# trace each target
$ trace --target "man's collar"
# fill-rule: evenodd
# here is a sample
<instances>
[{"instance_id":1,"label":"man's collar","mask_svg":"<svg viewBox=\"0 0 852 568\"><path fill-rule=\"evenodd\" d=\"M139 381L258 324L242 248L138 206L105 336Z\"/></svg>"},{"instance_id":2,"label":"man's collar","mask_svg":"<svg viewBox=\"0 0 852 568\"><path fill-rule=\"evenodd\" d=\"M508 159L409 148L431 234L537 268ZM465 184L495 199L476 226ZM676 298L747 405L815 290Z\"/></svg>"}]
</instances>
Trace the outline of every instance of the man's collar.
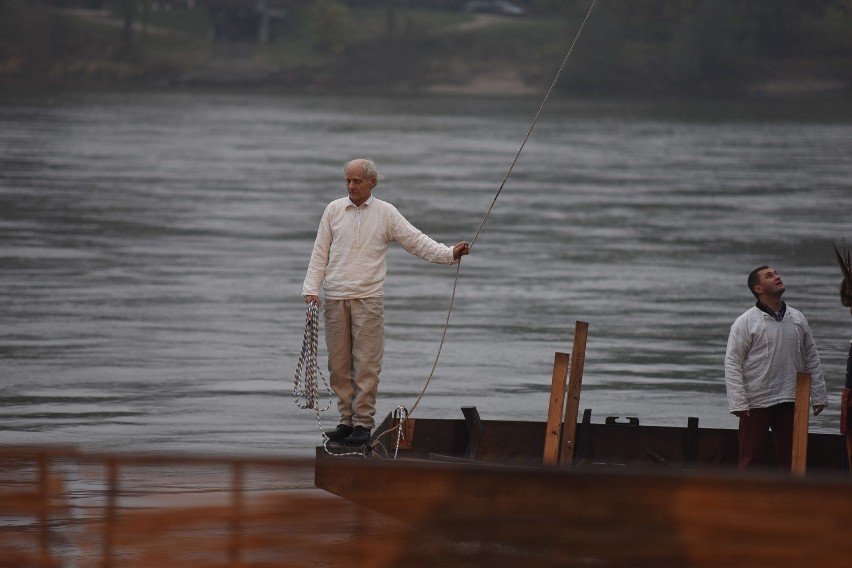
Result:
<instances>
[{"instance_id":1,"label":"man's collar","mask_svg":"<svg viewBox=\"0 0 852 568\"><path fill-rule=\"evenodd\" d=\"M374 195L371 194L370 197L361 204L363 206L367 206L372 205L375 199ZM351 200L351 198L346 198L350 201L349 202L346 207L360 207L356 205Z\"/></svg>"},{"instance_id":2,"label":"man's collar","mask_svg":"<svg viewBox=\"0 0 852 568\"><path fill-rule=\"evenodd\" d=\"M786 312L786 303L782 300L780 309L777 313L771 308L759 300L756 303L756 307L765 313L769 315L779 322L782 321Z\"/></svg>"}]
</instances>

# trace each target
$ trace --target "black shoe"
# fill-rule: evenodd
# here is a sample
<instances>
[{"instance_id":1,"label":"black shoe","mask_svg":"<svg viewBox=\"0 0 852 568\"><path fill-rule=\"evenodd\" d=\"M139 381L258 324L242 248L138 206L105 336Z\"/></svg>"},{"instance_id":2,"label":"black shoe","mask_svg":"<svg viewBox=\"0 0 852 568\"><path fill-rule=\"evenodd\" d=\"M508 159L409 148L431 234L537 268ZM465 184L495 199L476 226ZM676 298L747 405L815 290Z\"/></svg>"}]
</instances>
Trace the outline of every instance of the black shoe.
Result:
<instances>
[{"instance_id":1,"label":"black shoe","mask_svg":"<svg viewBox=\"0 0 852 568\"><path fill-rule=\"evenodd\" d=\"M353 433L353 427L348 425L343 424L339 424L335 430L324 431L325 436L331 441L341 441L346 440L349 435Z\"/></svg>"},{"instance_id":2,"label":"black shoe","mask_svg":"<svg viewBox=\"0 0 852 568\"><path fill-rule=\"evenodd\" d=\"M370 440L371 430L365 427L361 426L355 426L351 434L346 438L346 442L350 444L359 444L357 445L367 444Z\"/></svg>"}]
</instances>

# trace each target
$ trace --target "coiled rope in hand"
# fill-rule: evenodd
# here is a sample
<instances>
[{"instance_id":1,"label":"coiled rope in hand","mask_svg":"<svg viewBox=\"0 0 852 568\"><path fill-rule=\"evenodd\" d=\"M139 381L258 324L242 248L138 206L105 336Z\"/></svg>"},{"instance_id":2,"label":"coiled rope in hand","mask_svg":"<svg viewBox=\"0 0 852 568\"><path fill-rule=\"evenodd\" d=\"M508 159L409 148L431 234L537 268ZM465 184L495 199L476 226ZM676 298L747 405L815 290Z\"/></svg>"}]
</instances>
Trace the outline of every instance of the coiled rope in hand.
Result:
<instances>
[{"instance_id":1,"label":"coiled rope in hand","mask_svg":"<svg viewBox=\"0 0 852 568\"><path fill-rule=\"evenodd\" d=\"M331 390L327 382L319 369L318 363L319 307L317 301L309 302L306 313L306 322L303 342L300 357L297 365L293 390L295 403L299 408L316 410L319 421L319 413L329 409L331 405ZM318 399L319 395L318 378L322 379L329 396L329 402L324 408L320 408Z\"/></svg>"}]
</instances>

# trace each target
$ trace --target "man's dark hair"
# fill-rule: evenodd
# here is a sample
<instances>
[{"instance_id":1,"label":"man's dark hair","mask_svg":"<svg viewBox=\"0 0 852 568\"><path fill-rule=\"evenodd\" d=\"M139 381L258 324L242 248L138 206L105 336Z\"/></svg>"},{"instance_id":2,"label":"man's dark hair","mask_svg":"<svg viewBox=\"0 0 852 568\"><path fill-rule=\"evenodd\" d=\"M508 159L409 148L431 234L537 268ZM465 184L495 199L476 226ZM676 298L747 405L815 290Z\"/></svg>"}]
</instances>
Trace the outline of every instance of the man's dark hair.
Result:
<instances>
[{"instance_id":1,"label":"man's dark hair","mask_svg":"<svg viewBox=\"0 0 852 568\"><path fill-rule=\"evenodd\" d=\"M748 287L751 292L755 297L755 298L759 298L759 295L754 291L754 287L759 283L760 279L759 273L764 270L770 267L767 265L763 265L756 268L749 274L748 279Z\"/></svg>"}]
</instances>

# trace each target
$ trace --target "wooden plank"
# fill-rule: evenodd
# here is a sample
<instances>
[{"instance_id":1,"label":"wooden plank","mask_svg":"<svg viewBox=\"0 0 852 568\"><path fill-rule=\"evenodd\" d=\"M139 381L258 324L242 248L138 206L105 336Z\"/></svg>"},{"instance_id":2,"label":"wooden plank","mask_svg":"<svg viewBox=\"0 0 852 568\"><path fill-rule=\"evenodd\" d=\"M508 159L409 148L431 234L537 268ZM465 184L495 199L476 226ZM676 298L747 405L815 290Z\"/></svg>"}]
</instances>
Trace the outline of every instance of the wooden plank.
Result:
<instances>
[{"instance_id":1,"label":"wooden plank","mask_svg":"<svg viewBox=\"0 0 852 568\"><path fill-rule=\"evenodd\" d=\"M230 536L228 550L228 556L229 562L233 565L238 565L241 560L241 545L242 521L244 505L243 489L244 483L244 468L242 463L235 461L232 466L231 501L231 506L229 528Z\"/></svg>"},{"instance_id":2,"label":"wooden plank","mask_svg":"<svg viewBox=\"0 0 852 568\"><path fill-rule=\"evenodd\" d=\"M559 466L571 467L573 462L577 421L587 338L588 334L588 322L576 321L571 361L571 365L568 382L568 389L565 404L564 423L559 460Z\"/></svg>"},{"instance_id":3,"label":"wooden plank","mask_svg":"<svg viewBox=\"0 0 852 568\"><path fill-rule=\"evenodd\" d=\"M46 456L40 456L38 460L38 491L40 504L39 511L39 538L41 554L41 566L48 566L50 559L49 509L50 505L49 480L49 461Z\"/></svg>"},{"instance_id":4,"label":"wooden plank","mask_svg":"<svg viewBox=\"0 0 852 568\"><path fill-rule=\"evenodd\" d=\"M799 372L796 379L796 398L794 416L792 458L791 471L793 475L804 475L806 471L808 431L808 418L810 407L811 374Z\"/></svg>"},{"instance_id":5,"label":"wooden plank","mask_svg":"<svg viewBox=\"0 0 852 568\"><path fill-rule=\"evenodd\" d=\"M547 423L542 464L547 465L557 465L559 460L559 452L561 443L563 406L570 359L568 354L556 352L554 359Z\"/></svg>"},{"instance_id":6,"label":"wooden plank","mask_svg":"<svg viewBox=\"0 0 852 568\"><path fill-rule=\"evenodd\" d=\"M117 512L120 487L119 472L119 462L115 459L110 459L106 461L107 475L107 483L106 498L104 518L102 554L102 568L110 568L115 565L113 563L114 542L118 516Z\"/></svg>"}]
</instances>

